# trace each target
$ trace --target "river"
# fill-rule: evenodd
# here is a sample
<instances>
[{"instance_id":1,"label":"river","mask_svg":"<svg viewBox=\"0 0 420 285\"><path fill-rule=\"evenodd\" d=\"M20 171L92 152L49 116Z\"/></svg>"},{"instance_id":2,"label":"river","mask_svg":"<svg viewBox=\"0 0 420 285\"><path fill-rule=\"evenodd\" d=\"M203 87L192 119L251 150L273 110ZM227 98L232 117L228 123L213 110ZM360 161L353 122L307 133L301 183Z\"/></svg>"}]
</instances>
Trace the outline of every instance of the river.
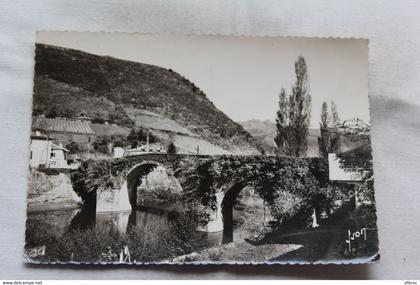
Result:
<instances>
[{"instance_id":1,"label":"river","mask_svg":"<svg viewBox=\"0 0 420 285\"><path fill-rule=\"evenodd\" d=\"M162 229L170 240L185 228L178 229L175 225L180 222L181 228L184 221L177 221L183 218L183 214L150 208L142 208L140 209L124 212L113 212L97 213L93 211L78 209L71 210L53 211L37 213L29 213L27 217L26 244L27 249L42 246L53 246L51 243L55 242L70 234L75 230L82 233L93 229L106 228L109 234L118 235L122 237L132 231L147 233L149 239L162 241L162 231L156 229ZM255 197L247 196L238 200L233 209L233 242L242 240L254 234L256 225L261 225L261 218L264 210L261 203ZM188 243L191 234L191 240L194 240L189 248L190 252L198 251L202 249L222 244L223 240L223 231L217 232L201 232L195 229L185 231L187 235L185 238Z\"/></svg>"}]
</instances>

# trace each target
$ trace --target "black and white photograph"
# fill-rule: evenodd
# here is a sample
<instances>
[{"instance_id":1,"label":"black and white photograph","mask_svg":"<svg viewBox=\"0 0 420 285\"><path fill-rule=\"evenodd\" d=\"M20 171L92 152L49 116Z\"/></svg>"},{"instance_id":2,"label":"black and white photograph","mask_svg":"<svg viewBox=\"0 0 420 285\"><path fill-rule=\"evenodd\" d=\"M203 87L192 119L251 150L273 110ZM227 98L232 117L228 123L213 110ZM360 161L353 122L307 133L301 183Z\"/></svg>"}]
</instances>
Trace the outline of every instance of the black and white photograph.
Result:
<instances>
[{"instance_id":1,"label":"black and white photograph","mask_svg":"<svg viewBox=\"0 0 420 285\"><path fill-rule=\"evenodd\" d=\"M36 34L31 128L24 257L28 263L129 264L354 264L378 262L380 258L374 186L369 105L369 43L367 39L342 38L267 37L83 32L44 32Z\"/></svg>"}]
</instances>

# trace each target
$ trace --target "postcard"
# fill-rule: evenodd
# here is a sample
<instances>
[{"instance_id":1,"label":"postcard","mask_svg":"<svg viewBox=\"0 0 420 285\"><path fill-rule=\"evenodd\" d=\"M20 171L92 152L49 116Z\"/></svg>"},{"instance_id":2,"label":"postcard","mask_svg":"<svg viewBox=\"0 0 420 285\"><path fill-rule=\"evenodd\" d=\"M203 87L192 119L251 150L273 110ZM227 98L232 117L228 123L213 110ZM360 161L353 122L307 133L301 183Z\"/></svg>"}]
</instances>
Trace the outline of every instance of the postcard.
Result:
<instances>
[{"instance_id":1,"label":"postcard","mask_svg":"<svg viewBox=\"0 0 420 285\"><path fill-rule=\"evenodd\" d=\"M349 38L312 38L197 35L171 35L77 32L45 32L36 33L33 100L24 260L31 263L128 264L346 264L378 262L379 258L368 98L368 40Z\"/></svg>"}]
</instances>

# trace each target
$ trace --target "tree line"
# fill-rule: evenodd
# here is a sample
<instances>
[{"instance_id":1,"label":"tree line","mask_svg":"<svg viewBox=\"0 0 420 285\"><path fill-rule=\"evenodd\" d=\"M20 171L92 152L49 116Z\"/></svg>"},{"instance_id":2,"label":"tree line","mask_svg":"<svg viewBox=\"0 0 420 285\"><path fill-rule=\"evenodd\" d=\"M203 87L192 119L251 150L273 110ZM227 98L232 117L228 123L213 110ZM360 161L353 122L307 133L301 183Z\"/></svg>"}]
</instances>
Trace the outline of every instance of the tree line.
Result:
<instances>
[{"instance_id":1,"label":"tree line","mask_svg":"<svg viewBox=\"0 0 420 285\"><path fill-rule=\"evenodd\" d=\"M299 56L295 62L295 70L296 80L291 89L291 93L287 93L284 88L281 89L279 97L279 108L276 114L276 135L274 139L276 146L278 155L282 155L298 157L304 157L307 155L308 145L307 140L309 133L309 129L311 116L312 98L309 89L308 71L304 56ZM331 115L329 114L327 102L323 102L320 123L320 137L318 137L319 151L320 156L326 158L330 152L337 152L339 143L339 137L337 133L337 126L340 121L336 105L332 100L331 105Z\"/></svg>"}]
</instances>

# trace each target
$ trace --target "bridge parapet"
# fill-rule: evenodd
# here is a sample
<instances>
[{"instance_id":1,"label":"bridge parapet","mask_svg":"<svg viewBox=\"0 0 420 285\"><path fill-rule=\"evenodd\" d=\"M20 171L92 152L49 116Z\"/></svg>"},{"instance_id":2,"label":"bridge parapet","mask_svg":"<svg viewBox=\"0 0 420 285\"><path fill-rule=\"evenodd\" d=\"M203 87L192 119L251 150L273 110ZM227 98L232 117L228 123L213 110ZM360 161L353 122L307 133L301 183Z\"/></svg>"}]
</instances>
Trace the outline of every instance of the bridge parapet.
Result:
<instances>
[{"instance_id":1,"label":"bridge parapet","mask_svg":"<svg viewBox=\"0 0 420 285\"><path fill-rule=\"evenodd\" d=\"M97 211L116 211L129 210L136 207L137 191L141 178L158 166L165 168L168 175L176 178L181 186L186 202L198 201L206 207L213 209L214 213L210 215L212 220L206 228L210 231L216 231L221 229L222 216L231 215L231 211L224 213L221 209L227 205L230 209L236 196L245 186L252 186L261 198L269 204L274 202L278 191L289 191L304 197L310 197L317 194L328 179L328 167L322 159L316 158L302 158L222 155L218 156L175 154L142 154L142 155L99 161L86 162L78 171L79 179L84 180L83 191L96 194Z\"/></svg>"}]
</instances>

